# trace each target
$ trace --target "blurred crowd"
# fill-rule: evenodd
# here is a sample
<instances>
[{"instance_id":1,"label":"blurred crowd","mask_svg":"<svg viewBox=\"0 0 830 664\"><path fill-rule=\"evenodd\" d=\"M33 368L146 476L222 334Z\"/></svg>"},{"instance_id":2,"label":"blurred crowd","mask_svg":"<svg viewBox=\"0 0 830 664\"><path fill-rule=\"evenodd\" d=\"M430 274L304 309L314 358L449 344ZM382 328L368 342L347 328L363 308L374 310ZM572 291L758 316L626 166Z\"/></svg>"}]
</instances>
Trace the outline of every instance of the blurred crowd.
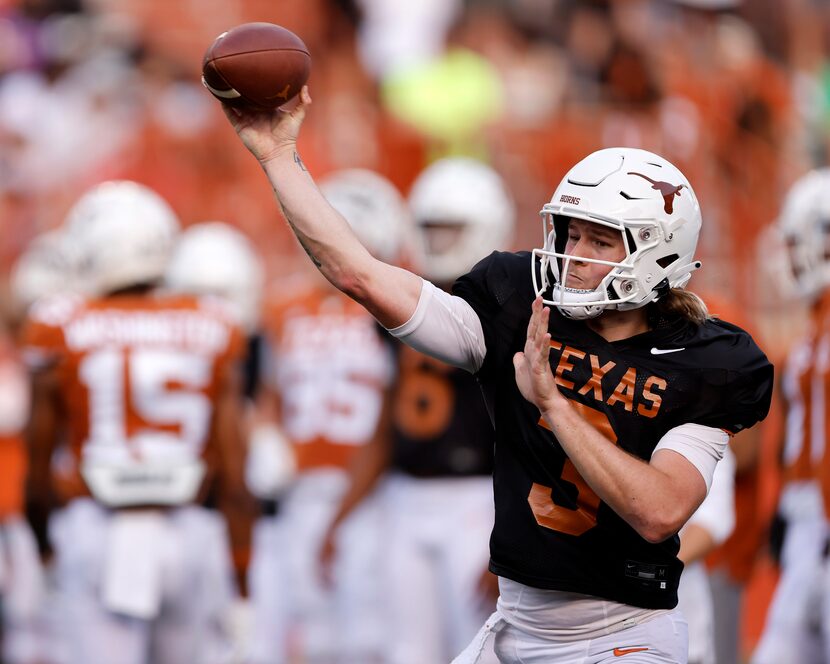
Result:
<instances>
[{"instance_id":1,"label":"blurred crowd","mask_svg":"<svg viewBox=\"0 0 830 664\"><path fill-rule=\"evenodd\" d=\"M779 218L786 192L804 173L827 163L830 146L830 3L820 0L203 0L0 0L0 260L9 357L15 356L12 338L34 299L8 280L14 266L62 225L73 205L88 188L107 180L131 180L147 186L168 202L184 229L218 219L242 234L253 257L233 265L257 266L242 290L254 283L268 293L305 294L295 278L310 279L308 261L280 216L268 184L199 80L202 53L219 33L242 22L268 20L301 35L312 55L311 106L300 145L303 161L317 179L363 168L382 176L405 198L428 166L446 158L470 158L487 164L502 177L516 216L511 248L529 249L542 243L538 212L571 165L593 150L620 144L654 151L677 165L694 185L705 218L697 255L705 265L689 286L706 297L712 310L752 331L774 363L784 358L797 334L808 327L807 307L779 284L779 239L767 230ZM757 639L775 576L765 548L779 485L778 455L782 415L778 409L736 457L736 528L710 564L728 577L722 583L751 589L752 611L735 604L734 632L745 655ZM255 512L276 513L274 497L281 497L287 515L300 498L331 491L304 552L315 561L324 535L327 520L345 518L334 507L348 492L340 479L333 490L311 482L285 503L285 484L271 477L246 478L270 497ZM266 584L303 566L281 571L261 562L248 573L253 512L238 504L222 506L231 522L239 593L255 595L249 581ZM286 355L293 350L288 321L296 312L279 299L263 317L252 301L240 320L247 335L267 325ZM22 510L23 465L19 455L7 454L1 489L9 513ZM285 392L287 366L252 345L250 364L278 367L272 377L249 378L248 397L259 380ZM250 430L264 437L285 435L280 406L259 406ZM255 535L274 551L306 536L261 525ZM354 312L319 295L290 305L348 317ZM261 466L292 475L314 459L279 460L272 446ZM18 372L0 386L0 417L26 383ZM444 507L428 494L405 494L399 484L396 495L421 511ZM363 349L376 371L365 380L387 386L392 379L374 349ZM185 274L204 270L227 286L247 267L221 275L185 262ZM418 267L417 252L402 247L393 259ZM281 646L302 662L291 632ZM491 519L475 505L462 519ZM487 585L478 566L470 585ZM362 559L355 574L373 575ZM446 637L447 652L465 645ZM323 633L306 637L319 644L329 638ZM16 423L2 423L12 441ZM486 552L486 533L473 549ZM481 498L467 487L470 506ZM474 200L465 209L478 216Z\"/></svg>"}]
</instances>

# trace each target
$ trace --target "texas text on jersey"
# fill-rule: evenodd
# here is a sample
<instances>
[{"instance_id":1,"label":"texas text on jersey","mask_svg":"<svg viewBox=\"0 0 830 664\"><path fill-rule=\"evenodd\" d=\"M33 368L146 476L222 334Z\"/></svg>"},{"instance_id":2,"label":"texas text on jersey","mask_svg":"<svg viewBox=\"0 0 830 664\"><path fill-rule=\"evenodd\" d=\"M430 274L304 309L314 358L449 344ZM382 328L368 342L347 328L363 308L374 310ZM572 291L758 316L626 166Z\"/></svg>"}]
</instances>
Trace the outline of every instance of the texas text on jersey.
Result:
<instances>
[{"instance_id":1,"label":"texas text on jersey","mask_svg":"<svg viewBox=\"0 0 830 664\"><path fill-rule=\"evenodd\" d=\"M528 254L493 253L454 285L454 293L468 301L478 314L485 333L487 356L478 376L497 426L495 486L497 513L491 544L491 570L497 574L534 587L583 593L646 608L673 608L677 603L677 587L683 564L676 557L679 546L678 536L651 545L600 500L585 483L549 431L542 427L536 408L521 396L514 377L513 354L523 349L534 295ZM628 452L647 461L662 436L677 425L693 423L735 432L765 417L771 398L772 366L747 333L730 324L713 320L698 326L681 319L655 321L650 331L621 341L608 342L579 322L550 310L551 360L558 387L596 429Z\"/></svg>"}]
</instances>

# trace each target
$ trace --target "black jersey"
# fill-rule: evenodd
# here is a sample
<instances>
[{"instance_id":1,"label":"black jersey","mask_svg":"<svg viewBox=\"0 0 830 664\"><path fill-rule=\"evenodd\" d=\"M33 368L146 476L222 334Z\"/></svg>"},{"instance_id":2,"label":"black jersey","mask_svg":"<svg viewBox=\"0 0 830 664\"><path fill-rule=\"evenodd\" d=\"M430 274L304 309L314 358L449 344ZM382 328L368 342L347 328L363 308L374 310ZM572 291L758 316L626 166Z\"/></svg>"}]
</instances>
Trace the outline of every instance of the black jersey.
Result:
<instances>
[{"instance_id":1,"label":"black jersey","mask_svg":"<svg viewBox=\"0 0 830 664\"><path fill-rule=\"evenodd\" d=\"M485 475L491 475L493 464L494 432L476 379L468 372L450 366L403 345L399 345L399 376L394 398L392 445L392 467L401 472L421 478Z\"/></svg>"},{"instance_id":2,"label":"black jersey","mask_svg":"<svg viewBox=\"0 0 830 664\"><path fill-rule=\"evenodd\" d=\"M676 557L680 544L677 536L655 545L648 542L597 497L566 456L550 430L543 426L538 409L523 398L515 382L512 356L523 349L534 294L531 277L531 255L526 253L494 253L456 282L453 292L469 302L481 319L488 352L478 375L496 430L495 477L496 520L491 540L491 571L533 587L583 593L646 608L674 608L682 564ZM680 318L659 321L652 330L624 340L608 342L582 322L566 318L553 308L550 315L551 365L561 391L600 432L630 453L648 461L660 438L672 428L689 422L736 432L761 420L769 410L773 368L748 334L727 322L712 320L700 326Z\"/></svg>"}]
</instances>

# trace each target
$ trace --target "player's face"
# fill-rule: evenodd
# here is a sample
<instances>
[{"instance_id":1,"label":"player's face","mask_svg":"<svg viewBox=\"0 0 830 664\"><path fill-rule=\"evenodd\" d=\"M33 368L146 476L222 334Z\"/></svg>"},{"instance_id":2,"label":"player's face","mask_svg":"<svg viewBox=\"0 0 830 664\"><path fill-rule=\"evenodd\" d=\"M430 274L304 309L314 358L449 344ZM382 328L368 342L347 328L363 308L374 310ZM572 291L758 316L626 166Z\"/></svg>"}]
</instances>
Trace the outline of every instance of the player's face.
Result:
<instances>
[{"instance_id":1,"label":"player's face","mask_svg":"<svg viewBox=\"0 0 830 664\"><path fill-rule=\"evenodd\" d=\"M421 225L427 247L431 254L437 255L441 255L451 250L460 240L463 230L463 226L458 223L447 223L435 221L431 221Z\"/></svg>"},{"instance_id":2,"label":"player's face","mask_svg":"<svg viewBox=\"0 0 830 664\"><path fill-rule=\"evenodd\" d=\"M605 226L577 219L570 219L568 226L568 235L564 253L572 256L612 262L621 262L626 254L621 233ZM596 288L612 268L608 265L600 264L577 260L572 260L570 264L564 285L569 288L591 290Z\"/></svg>"}]
</instances>

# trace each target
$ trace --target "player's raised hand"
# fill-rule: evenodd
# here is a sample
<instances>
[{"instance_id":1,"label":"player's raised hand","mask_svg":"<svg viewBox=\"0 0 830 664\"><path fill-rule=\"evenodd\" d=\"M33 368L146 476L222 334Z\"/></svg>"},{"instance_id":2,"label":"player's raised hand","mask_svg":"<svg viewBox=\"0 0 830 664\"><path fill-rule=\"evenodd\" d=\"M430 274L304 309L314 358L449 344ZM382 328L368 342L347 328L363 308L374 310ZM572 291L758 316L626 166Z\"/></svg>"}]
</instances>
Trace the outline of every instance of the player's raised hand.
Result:
<instances>
[{"instance_id":1,"label":"player's raised hand","mask_svg":"<svg viewBox=\"0 0 830 664\"><path fill-rule=\"evenodd\" d=\"M524 350L515 354L513 360L517 384L523 396L539 408L543 414L556 399L562 398L556 385L549 361L550 343L551 336L548 331L548 325L550 310L542 304L542 297L537 297L532 304L532 315L529 322Z\"/></svg>"},{"instance_id":2,"label":"player's raised hand","mask_svg":"<svg viewBox=\"0 0 830 664\"><path fill-rule=\"evenodd\" d=\"M237 108L222 103L223 111L245 145L262 164L287 151L293 152L296 148L296 141L308 107L312 101L307 86L303 86L296 105L290 103L274 110L260 110L247 107Z\"/></svg>"}]
</instances>

